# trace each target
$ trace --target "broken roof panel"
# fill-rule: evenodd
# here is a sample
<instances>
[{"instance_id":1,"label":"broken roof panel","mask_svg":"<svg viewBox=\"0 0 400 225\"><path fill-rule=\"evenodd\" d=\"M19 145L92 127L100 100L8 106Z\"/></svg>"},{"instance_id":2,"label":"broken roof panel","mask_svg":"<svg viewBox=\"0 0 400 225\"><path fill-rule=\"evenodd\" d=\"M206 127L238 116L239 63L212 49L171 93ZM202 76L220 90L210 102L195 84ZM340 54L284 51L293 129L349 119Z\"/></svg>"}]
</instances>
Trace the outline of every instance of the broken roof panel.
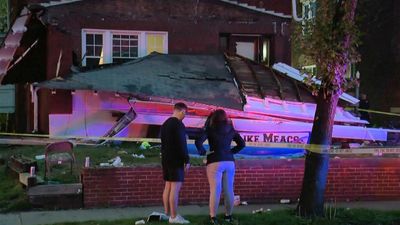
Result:
<instances>
[{"instance_id":1,"label":"broken roof panel","mask_svg":"<svg viewBox=\"0 0 400 225\"><path fill-rule=\"evenodd\" d=\"M308 75L303 74L298 70L286 64L282 63L277 63L273 65L273 69L274 69L296 80L300 81L304 83L306 81L304 81L307 76ZM344 94L341 94L340 99L341 99L354 105L358 103L359 101L360 100L346 93L342 93ZM320 85L321 83L321 81L315 78L312 79L315 84Z\"/></svg>"},{"instance_id":2,"label":"broken roof panel","mask_svg":"<svg viewBox=\"0 0 400 225\"><path fill-rule=\"evenodd\" d=\"M155 97L163 97L177 100L192 101L216 106L242 110L242 104L239 91L235 85L233 78L225 66L225 61L223 55L179 55L169 54L167 55L154 53L146 57L119 65L111 66L86 72L75 73L63 79L56 79L40 83L38 86L53 89L67 89L71 90L76 89L119 92L142 96Z\"/></svg>"},{"instance_id":3,"label":"broken roof panel","mask_svg":"<svg viewBox=\"0 0 400 225\"><path fill-rule=\"evenodd\" d=\"M22 39L24 33L27 29L26 24L30 16L28 9L24 8L21 12L19 17L15 20L12 26L4 40L4 42L0 48L0 84L7 72Z\"/></svg>"},{"instance_id":4,"label":"broken roof panel","mask_svg":"<svg viewBox=\"0 0 400 225\"><path fill-rule=\"evenodd\" d=\"M230 55L226 54L226 59L244 95L248 97L256 97L262 99L267 97L276 99L293 101L296 102L304 102L315 103L315 100L310 91L301 83L285 75L279 73L275 73L275 71L264 65L247 59L237 55Z\"/></svg>"}]
</instances>

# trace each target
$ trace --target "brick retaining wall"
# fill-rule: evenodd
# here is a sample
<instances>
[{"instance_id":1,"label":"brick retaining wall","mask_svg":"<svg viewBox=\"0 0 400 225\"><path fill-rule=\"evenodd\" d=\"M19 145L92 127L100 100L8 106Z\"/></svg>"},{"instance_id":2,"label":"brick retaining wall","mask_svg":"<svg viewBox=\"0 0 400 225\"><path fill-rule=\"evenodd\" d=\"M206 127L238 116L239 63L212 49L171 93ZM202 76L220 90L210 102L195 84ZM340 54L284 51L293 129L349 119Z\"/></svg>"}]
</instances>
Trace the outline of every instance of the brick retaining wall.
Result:
<instances>
[{"instance_id":1,"label":"brick retaining wall","mask_svg":"<svg viewBox=\"0 0 400 225\"><path fill-rule=\"evenodd\" d=\"M139 166L137 167L111 168L87 168L82 171L82 180L84 192L84 207L118 206L162 205L161 195L164 185L160 166ZM331 159L326 194L327 201L335 198L339 201L348 200L400 200L400 158L360 158L356 159ZM284 160L271 160L240 160L236 162L237 167L235 179L235 194L240 195L241 199L251 203L260 202L277 202L283 198L295 201L300 193L304 167L304 159ZM209 191L204 166L200 167L192 167L186 177L180 197L181 203L185 204L200 203L207 203Z\"/></svg>"}]
</instances>

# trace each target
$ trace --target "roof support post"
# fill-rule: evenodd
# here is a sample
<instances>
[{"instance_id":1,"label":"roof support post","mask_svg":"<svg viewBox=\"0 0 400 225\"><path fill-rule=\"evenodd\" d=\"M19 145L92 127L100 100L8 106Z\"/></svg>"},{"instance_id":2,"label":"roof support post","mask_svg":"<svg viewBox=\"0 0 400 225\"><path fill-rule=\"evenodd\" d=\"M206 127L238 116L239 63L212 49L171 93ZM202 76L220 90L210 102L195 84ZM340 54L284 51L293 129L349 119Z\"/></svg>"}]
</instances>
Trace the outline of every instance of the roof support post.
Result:
<instances>
[{"instance_id":1,"label":"roof support post","mask_svg":"<svg viewBox=\"0 0 400 225\"><path fill-rule=\"evenodd\" d=\"M37 133L38 131L38 97L37 93L40 88L36 86L36 83L34 83L30 85L31 97L31 101L33 104L34 111L33 122L33 128L32 133Z\"/></svg>"}]
</instances>

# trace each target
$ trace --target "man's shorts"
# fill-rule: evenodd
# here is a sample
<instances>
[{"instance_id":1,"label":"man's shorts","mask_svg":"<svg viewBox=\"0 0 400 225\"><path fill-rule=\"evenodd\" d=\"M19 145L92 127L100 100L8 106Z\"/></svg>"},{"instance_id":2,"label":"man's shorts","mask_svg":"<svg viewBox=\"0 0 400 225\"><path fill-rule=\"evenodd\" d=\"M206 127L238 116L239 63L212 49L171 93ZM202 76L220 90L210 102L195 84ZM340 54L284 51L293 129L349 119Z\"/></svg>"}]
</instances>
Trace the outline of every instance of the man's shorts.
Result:
<instances>
[{"instance_id":1,"label":"man's shorts","mask_svg":"<svg viewBox=\"0 0 400 225\"><path fill-rule=\"evenodd\" d=\"M184 168L174 168L166 166L163 166L163 177L165 181L178 182L183 182L184 180Z\"/></svg>"}]
</instances>

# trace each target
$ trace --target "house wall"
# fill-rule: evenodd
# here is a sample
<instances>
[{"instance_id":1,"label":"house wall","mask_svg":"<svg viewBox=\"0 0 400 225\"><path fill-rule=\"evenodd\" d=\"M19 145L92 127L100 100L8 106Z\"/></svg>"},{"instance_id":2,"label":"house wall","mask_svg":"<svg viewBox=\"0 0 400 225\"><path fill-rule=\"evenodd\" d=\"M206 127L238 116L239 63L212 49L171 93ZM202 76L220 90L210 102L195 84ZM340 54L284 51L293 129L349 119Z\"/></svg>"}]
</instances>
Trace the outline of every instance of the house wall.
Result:
<instances>
[{"instance_id":1,"label":"house wall","mask_svg":"<svg viewBox=\"0 0 400 225\"><path fill-rule=\"evenodd\" d=\"M74 63L79 64L82 57L81 48L81 32L83 28L97 29L126 30L167 31L168 35L168 54L208 54L219 53L219 37L220 33L239 34L256 34L271 38L271 63L278 62L284 62L290 65L290 36L289 19L282 18L257 12L237 6L213 0L195 1L189 1L171 0L167 1L157 0L146 0L126 1L87 0L78 2L49 7L44 17L47 22L46 79L53 79L57 73L57 66L61 67L57 75L66 77L70 72L70 68ZM49 122L48 115L52 113L68 114L72 111L70 102L72 98L68 92L61 92L51 96L48 91L42 91L39 95L40 104L39 109L39 132L49 133ZM36 3L44 1L32 0L19 1L14 0L14 7L20 6L26 3ZM290 0L285 2L279 1L279 9L290 7ZM274 7L271 5L264 5L268 7ZM32 122L27 126L32 127Z\"/></svg>"},{"instance_id":2,"label":"house wall","mask_svg":"<svg viewBox=\"0 0 400 225\"><path fill-rule=\"evenodd\" d=\"M273 55L277 61L290 62L289 27L284 25L285 34L281 34L281 23L289 23L290 20L260 13L233 5L217 1L201 1L196 6L196 2L173 0L168 1L152 0L137 0L134 5L129 1L108 1L102 0L93 5L93 1L87 1L49 8L48 15L49 22L55 24L59 29L68 33L72 37L72 50L80 55L81 49L81 28L88 28L127 30L168 31L169 53L202 54L218 53L219 41L219 33L226 33L262 34L274 36L274 44L276 51ZM277 25L275 34L274 27Z\"/></svg>"},{"instance_id":3,"label":"house wall","mask_svg":"<svg viewBox=\"0 0 400 225\"><path fill-rule=\"evenodd\" d=\"M124 206L153 205L162 205L162 198L163 184L161 166L140 166L138 167L110 168L87 168L83 170L82 175L84 202L85 207ZM326 194L325 198L327 202L340 201L385 200L400 200L400 193L399 189L400 181L400 158L364 158L350 159L331 159ZM240 195L241 200L251 203L276 203L281 199L289 199L295 203L300 194L304 168L304 159L295 159L293 160L240 160L236 162L235 189L235 195ZM191 168L187 174L180 195L181 204L195 204L208 202L209 189L204 165Z\"/></svg>"}]
</instances>

